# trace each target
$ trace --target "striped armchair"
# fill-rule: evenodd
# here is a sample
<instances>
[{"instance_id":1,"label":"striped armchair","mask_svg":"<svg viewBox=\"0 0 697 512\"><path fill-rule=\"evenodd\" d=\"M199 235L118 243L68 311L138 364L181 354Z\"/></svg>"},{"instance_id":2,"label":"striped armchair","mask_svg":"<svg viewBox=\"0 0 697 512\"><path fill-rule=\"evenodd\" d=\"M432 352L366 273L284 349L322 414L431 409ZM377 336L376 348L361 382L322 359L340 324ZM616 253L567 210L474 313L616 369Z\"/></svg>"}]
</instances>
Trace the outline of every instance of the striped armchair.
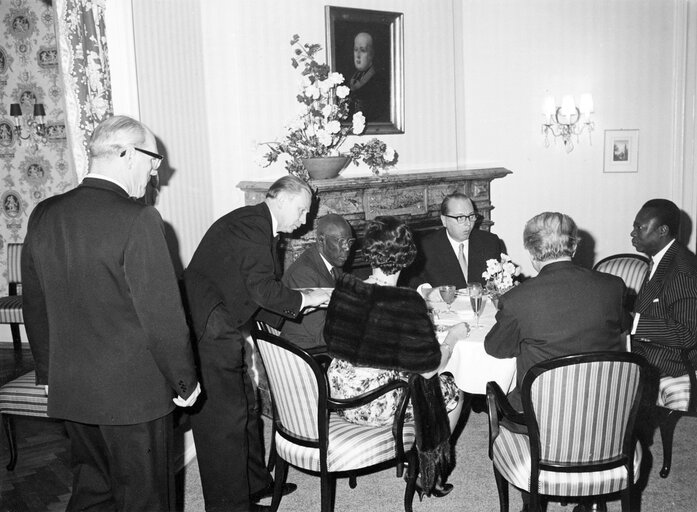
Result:
<instances>
[{"instance_id":1,"label":"striped armchair","mask_svg":"<svg viewBox=\"0 0 697 512\"><path fill-rule=\"evenodd\" d=\"M334 399L329 396L327 377L321 364L307 352L271 332L256 328L253 336L265 367L272 396L274 427L273 452L270 457L275 457L275 491L271 506L273 511L278 510L289 464L319 474L321 481L321 511L326 512L333 510L335 481L338 474L350 476L351 487L355 487L355 475L358 470L394 460L399 478L403 475L405 462L408 462L409 476L404 498L405 511L411 512L416 476L417 458L414 448L415 432L413 423L404 423L404 417L409 396L409 387L402 381L393 382L353 399ZM387 392L399 388L405 389L403 402L393 424L382 427L362 426L347 422L337 415L336 411L366 404Z\"/></svg>"},{"instance_id":2,"label":"striped armchair","mask_svg":"<svg viewBox=\"0 0 697 512\"><path fill-rule=\"evenodd\" d=\"M593 269L602 272L611 274L622 278L628 290L627 305L628 309L633 309L635 299L642 285L647 272L649 268L649 263L648 259L641 255L629 253L623 253L610 256L603 259L596 263Z\"/></svg>"},{"instance_id":3,"label":"striped armchair","mask_svg":"<svg viewBox=\"0 0 697 512\"><path fill-rule=\"evenodd\" d=\"M15 349L21 349L21 342L19 325L24 323L22 308L21 283L21 259L22 243L11 243L7 245L7 267L9 292L8 296L0 297L0 324L10 324L13 343Z\"/></svg>"},{"instance_id":4,"label":"striped armchair","mask_svg":"<svg viewBox=\"0 0 697 512\"><path fill-rule=\"evenodd\" d=\"M599 352L557 358L537 364L526 373L522 386L523 414L514 411L498 385L491 381L487 387L490 429L490 452L499 494L501 511L508 511L508 483L531 494L531 511L541 510L542 496L578 498L621 492L622 511L630 511L630 490L637 479L642 452L633 435L634 422L639 405L648 363L635 353Z\"/></svg>"},{"instance_id":5,"label":"striped armchair","mask_svg":"<svg viewBox=\"0 0 697 512\"><path fill-rule=\"evenodd\" d=\"M672 463L672 453L673 435L678 421L684 416L697 417L697 399L691 391L697 388L697 376L694 368L691 363L687 351L682 351L681 355L685 369L685 374L679 377L665 377L660 379L658 393L657 406L663 451L663 465L659 473L661 477L665 478L669 475Z\"/></svg>"}]
</instances>

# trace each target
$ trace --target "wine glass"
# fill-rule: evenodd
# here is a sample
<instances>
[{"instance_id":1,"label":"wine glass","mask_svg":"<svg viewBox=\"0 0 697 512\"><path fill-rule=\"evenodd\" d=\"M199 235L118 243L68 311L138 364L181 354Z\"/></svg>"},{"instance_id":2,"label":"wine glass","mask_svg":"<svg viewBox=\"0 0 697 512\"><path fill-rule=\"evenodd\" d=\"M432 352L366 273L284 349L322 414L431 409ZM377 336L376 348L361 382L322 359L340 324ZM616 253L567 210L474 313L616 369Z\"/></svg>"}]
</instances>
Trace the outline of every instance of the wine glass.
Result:
<instances>
[{"instance_id":1,"label":"wine glass","mask_svg":"<svg viewBox=\"0 0 697 512\"><path fill-rule=\"evenodd\" d=\"M449 313L451 310L451 306L454 301L456 297L456 287L452 285L443 285L438 287L439 292L443 301L447 304Z\"/></svg>"},{"instance_id":2,"label":"wine glass","mask_svg":"<svg viewBox=\"0 0 697 512\"><path fill-rule=\"evenodd\" d=\"M480 283L469 283L468 287L470 302L473 312L476 318L476 323L475 327L479 329L479 319L481 312L483 308L483 291L482 287Z\"/></svg>"}]
</instances>

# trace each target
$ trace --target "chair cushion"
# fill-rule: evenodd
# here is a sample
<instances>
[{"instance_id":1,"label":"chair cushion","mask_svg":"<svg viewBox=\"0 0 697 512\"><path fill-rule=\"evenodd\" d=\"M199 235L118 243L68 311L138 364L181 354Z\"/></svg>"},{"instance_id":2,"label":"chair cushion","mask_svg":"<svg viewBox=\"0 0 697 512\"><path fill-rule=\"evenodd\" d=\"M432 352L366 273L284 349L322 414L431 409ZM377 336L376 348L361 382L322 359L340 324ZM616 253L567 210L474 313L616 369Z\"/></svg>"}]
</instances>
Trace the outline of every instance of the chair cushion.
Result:
<instances>
[{"instance_id":1,"label":"chair cushion","mask_svg":"<svg viewBox=\"0 0 697 512\"><path fill-rule=\"evenodd\" d=\"M539 493L546 495L571 496L588 496L605 494L619 491L627 487L627 474L623 467L608 470L578 473L564 473L544 470L540 472L539 481ZM531 458L528 435L512 432L501 425L498 435L493 444L493 464L505 479L520 489L529 491L530 482ZM636 482L639 475L639 468L642 457L641 445L637 442L634 458L634 474Z\"/></svg>"},{"instance_id":2,"label":"chair cushion","mask_svg":"<svg viewBox=\"0 0 697 512\"><path fill-rule=\"evenodd\" d=\"M358 425L346 421L332 413L329 423L329 431L327 465L330 472L345 471L366 467L393 459L395 455L395 446L391 425L377 427ZM320 472L319 448L306 447L291 442L276 433L275 441L277 454L291 464L304 469ZM403 440L405 451L409 450L415 439L414 423L405 423L403 433Z\"/></svg>"},{"instance_id":3,"label":"chair cushion","mask_svg":"<svg viewBox=\"0 0 697 512\"><path fill-rule=\"evenodd\" d=\"M676 410L687 411L690 397L690 384L688 374L678 377L665 377L660 379L657 405Z\"/></svg>"},{"instance_id":4,"label":"chair cushion","mask_svg":"<svg viewBox=\"0 0 697 512\"><path fill-rule=\"evenodd\" d=\"M30 416L47 417L47 399L44 386L35 384L35 372L31 371L15 379L0 387L0 413L13 415Z\"/></svg>"},{"instance_id":5,"label":"chair cushion","mask_svg":"<svg viewBox=\"0 0 697 512\"><path fill-rule=\"evenodd\" d=\"M22 295L11 295L11 296L0 297L0 323L24 323L22 308Z\"/></svg>"}]
</instances>

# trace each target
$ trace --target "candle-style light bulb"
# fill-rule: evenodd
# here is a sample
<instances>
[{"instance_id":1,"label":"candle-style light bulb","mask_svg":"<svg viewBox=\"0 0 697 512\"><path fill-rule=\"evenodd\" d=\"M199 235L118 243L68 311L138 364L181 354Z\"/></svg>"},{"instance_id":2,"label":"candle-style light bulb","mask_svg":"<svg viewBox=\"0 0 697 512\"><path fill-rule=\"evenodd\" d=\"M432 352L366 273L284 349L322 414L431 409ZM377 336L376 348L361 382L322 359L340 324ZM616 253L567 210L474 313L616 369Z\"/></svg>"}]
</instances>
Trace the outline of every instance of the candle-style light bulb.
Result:
<instances>
[{"instance_id":1,"label":"candle-style light bulb","mask_svg":"<svg viewBox=\"0 0 697 512\"><path fill-rule=\"evenodd\" d=\"M576 108L574 100L572 95L564 95L562 101L561 108L560 112L562 115L570 117L576 113Z\"/></svg>"}]
</instances>

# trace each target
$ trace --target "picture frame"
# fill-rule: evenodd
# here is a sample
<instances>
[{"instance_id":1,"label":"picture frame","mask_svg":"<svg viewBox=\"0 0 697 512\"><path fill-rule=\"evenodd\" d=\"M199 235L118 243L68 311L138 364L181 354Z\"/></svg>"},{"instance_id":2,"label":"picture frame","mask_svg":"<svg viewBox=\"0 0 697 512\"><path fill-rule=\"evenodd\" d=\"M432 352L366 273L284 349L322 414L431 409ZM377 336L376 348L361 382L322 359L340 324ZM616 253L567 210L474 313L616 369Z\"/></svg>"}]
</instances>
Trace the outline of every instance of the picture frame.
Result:
<instances>
[{"instance_id":1,"label":"picture frame","mask_svg":"<svg viewBox=\"0 0 697 512\"><path fill-rule=\"evenodd\" d=\"M353 89L350 94L351 104L350 116L353 112L362 111L367 120L364 134L404 133L404 86L403 13L349 8L327 5L325 11L327 62L331 70L340 73L344 76L344 84ZM357 46L357 57L354 59L354 42Z\"/></svg>"},{"instance_id":2,"label":"picture frame","mask_svg":"<svg viewBox=\"0 0 697 512\"><path fill-rule=\"evenodd\" d=\"M627 130L623 129L605 130L604 149L604 173L638 173L638 153L639 133L638 129Z\"/></svg>"}]
</instances>

